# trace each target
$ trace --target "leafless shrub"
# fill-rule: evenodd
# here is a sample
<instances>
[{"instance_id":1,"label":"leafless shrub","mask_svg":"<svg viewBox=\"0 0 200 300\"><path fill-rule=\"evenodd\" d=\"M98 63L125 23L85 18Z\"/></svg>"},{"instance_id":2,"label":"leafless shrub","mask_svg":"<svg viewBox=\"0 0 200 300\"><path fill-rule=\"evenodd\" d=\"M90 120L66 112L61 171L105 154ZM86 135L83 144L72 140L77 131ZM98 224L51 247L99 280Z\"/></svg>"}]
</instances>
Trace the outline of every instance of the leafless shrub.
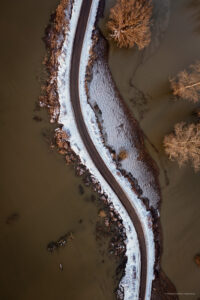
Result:
<instances>
[{"instance_id":1,"label":"leafless shrub","mask_svg":"<svg viewBox=\"0 0 200 300\"><path fill-rule=\"evenodd\" d=\"M150 25L150 21L152 14L152 7L151 0L117 0L116 5L111 9L108 23L107 24L110 36L117 44L120 48L122 47L131 48L136 44L140 50L144 48L149 45L151 38Z\"/></svg>"},{"instance_id":2,"label":"leafless shrub","mask_svg":"<svg viewBox=\"0 0 200 300\"><path fill-rule=\"evenodd\" d=\"M199 100L200 92L200 61L197 61L194 65L190 65L188 73L186 70L180 72L177 76L177 77L170 79L171 86L174 95L188 100L195 103Z\"/></svg>"},{"instance_id":3,"label":"leafless shrub","mask_svg":"<svg viewBox=\"0 0 200 300\"><path fill-rule=\"evenodd\" d=\"M186 162L190 161L197 172L200 168L200 123L187 125L183 122L182 122L175 125L174 131L175 132L168 135L164 138L164 147L167 154L171 160L177 160L179 165L180 166L184 165Z\"/></svg>"}]
</instances>

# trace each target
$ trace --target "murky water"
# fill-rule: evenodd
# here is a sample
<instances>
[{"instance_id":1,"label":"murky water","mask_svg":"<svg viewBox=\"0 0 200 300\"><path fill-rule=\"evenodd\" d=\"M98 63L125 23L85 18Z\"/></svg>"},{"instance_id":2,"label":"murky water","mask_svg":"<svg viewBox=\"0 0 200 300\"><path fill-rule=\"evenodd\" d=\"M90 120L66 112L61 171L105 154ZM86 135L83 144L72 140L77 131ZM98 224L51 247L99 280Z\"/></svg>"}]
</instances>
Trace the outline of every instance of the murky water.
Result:
<instances>
[{"instance_id":1,"label":"murky water","mask_svg":"<svg viewBox=\"0 0 200 300\"><path fill-rule=\"evenodd\" d=\"M51 13L58 4L58 0L32 0L26 1L21 0L9 2L2 2L0 14L1 32L1 46L0 50L1 64L0 80L1 84L0 128L1 138L1 169L0 250L1 259L0 286L0 300L67 299L75 300L86 299L116 299L113 291L116 287L116 267L119 262L107 253L108 239L101 237L96 241L96 226L100 205L97 200L91 199L92 192L84 187L84 194L80 195L79 188L81 180L75 176L73 167L66 166L63 157L50 150L50 133L52 128L48 123L48 118L45 112L34 112L34 107L40 92L40 80L42 60L45 52L44 46L41 40ZM47 251L47 244L58 239L69 231L73 232L74 239L65 246L52 254ZM33 120L34 115L43 119L39 122Z\"/></svg>"},{"instance_id":2,"label":"murky water","mask_svg":"<svg viewBox=\"0 0 200 300\"><path fill-rule=\"evenodd\" d=\"M154 0L153 2L156 7L154 23L157 28L152 37L153 42L150 48L143 53L139 53L135 50L119 50L111 43L109 59L110 66L117 85L130 108L138 119L148 139L147 146L160 168L160 177L163 199L161 217L163 227L164 249L162 265L167 274L175 284L178 292L182 294L179 299L198 299L200 295L200 269L194 263L194 255L200 252L199 230L200 226L200 203L199 199L200 187L200 173L195 174L190 167L179 169L176 163L169 162L164 153L162 143L163 137L172 130L175 123L191 119L191 114L195 107L186 101L174 102L171 96L168 78L175 75L200 57L199 9L198 1L188 0L174 0L170 2L170 10L167 6L167 1ZM107 4L107 11L111 5L115 2L110 0Z\"/></svg>"},{"instance_id":3,"label":"murky water","mask_svg":"<svg viewBox=\"0 0 200 300\"><path fill-rule=\"evenodd\" d=\"M59 154L49 149L49 133L53 129L48 123L48 118L45 112L34 112L35 103L40 92L41 64L45 51L41 38L51 12L58 5L58 0L30 1L19 0L11 3L5 1L1 5L0 20L2 29L0 54L1 60L1 85L0 128L2 145L1 150L1 198L0 221L1 226L0 247L1 258L0 287L0 298L5 300L50 299L115 299L113 291L116 286L115 271L118 262L107 254L107 240L103 238L97 241L95 235L96 224L100 205L97 200L91 202L91 190L84 188L84 194L80 195L78 187L82 181L75 176L73 167L67 167ZM199 229L200 225L199 174L195 174L189 166L180 170L175 163L170 163L165 157L162 146L163 136L171 130L176 122L188 119L194 106L184 101L174 103L171 98L168 81L169 75L173 75L200 57L200 38L197 18L193 15L197 8L188 7L192 0L173 0L171 4L169 25L162 40L158 38L159 43L153 45L150 53L146 52L144 57L133 50L118 50L112 46L110 52L110 64L114 77L121 92L130 107L141 122L141 125L149 139L156 149L147 142L149 149L161 168L161 182L163 195L162 216L164 243L163 268L176 285L179 292L197 294L180 297L182 299L197 299L200 292L200 269L194 264L193 257L200 250ZM75 238L65 247L51 254L46 249L48 242L57 240L71 230ZM42 122L37 122L32 119L36 115L42 118ZM107 4L107 10L115 2L110 0ZM167 23L167 17L162 19ZM59 267L61 263L63 272Z\"/></svg>"}]
</instances>

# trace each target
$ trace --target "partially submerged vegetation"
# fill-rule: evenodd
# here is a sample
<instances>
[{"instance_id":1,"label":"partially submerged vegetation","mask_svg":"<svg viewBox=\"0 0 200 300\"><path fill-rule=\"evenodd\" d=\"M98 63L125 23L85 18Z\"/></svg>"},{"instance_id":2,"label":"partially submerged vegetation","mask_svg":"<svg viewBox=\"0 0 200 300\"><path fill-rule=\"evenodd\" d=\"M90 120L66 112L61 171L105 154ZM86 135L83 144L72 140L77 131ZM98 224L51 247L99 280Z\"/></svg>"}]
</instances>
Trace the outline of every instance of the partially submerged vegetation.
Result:
<instances>
[{"instance_id":1,"label":"partially submerged vegetation","mask_svg":"<svg viewBox=\"0 0 200 300\"><path fill-rule=\"evenodd\" d=\"M62 247L64 247L74 239L74 236L72 232L69 232L59 238L57 241L51 241L47 246L47 250L52 253L56 250L57 250Z\"/></svg>"},{"instance_id":2,"label":"partially submerged vegetation","mask_svg":"<svg viewBox=\"0 0 200 300\"><path fill-rule=\"evenodd\" d=\"M131 48L135 45L141 50L149 45L151 38L151 33L150 29L152 12L152 5L151 0L117 0L115 7L111 8L110 13L109 20L107 24L108 29L110 38L114 40L120 48L124 47Z\"/></svg>"},{"instance_id":3,"label":"partially submerged vegetation","mask_svg":"<svg viewBox=\"0 0 200 300\"><path fill-rule=\"evenodd\" d=\"M169 159L173 160L177 160L179 166L182 166L189 162L191 163L195 171L200 170L200 128L199 117L197 120L197 122L188 124L181 122L175 125L174 132L164 137L164 147ZM196 103L199 101L200 91L200 62L198 61L194 64L190 65L189 71L184 70L180 72L175 78L170 79L171 86L173 95L185 99L189 100L191 102ZM197 117L198 117L199 113L197 109Z\"/></svg>"},{"instance_id":4,"label":"partially submerged vegetation","mask_svg":"<svg viewBox=\"0 0 200 300\"><path fill-rule=\"evenodd\" d=\"M197 266L200 267L200 254L199 253L195 255L194 260Z\"/></svg>"},{"instance_id":5,"label":"partially submerged vegetation","mask_svg":"<svg viewBox=\"0 0 200 300\"><path fill-rule=\"evenodd\" d=\"M185 125L187 124L183 122L175 125L174 131L175 132L168 135L164 138L164 142L165 150L171 160L177 160L179 165L181 166L185 164L185 163L189 161L193 166L196 172L200 169L200 123Z\"/></svg>"},{"instance_id":6,"label":"partially submerged vegetation","mask_svg":"<svg viewBox=\"0 0 200 300\"><path fill-rule=\"evenodd\" d=\"M178 74L175 78L171 78L170 81L172 90L174 95L184 99L186 99L194 103L198 102L200 94L200 61L197 61L196 63L189 66L189 70L184 70L179 73Z\"/></svg>"},{"instance_id":7,"label":"partially submerged vegetation","mask_svg":"<svg viewBox=\"0 0 200 300\"><path fill-rule=\"evenodd\" d=\"M115 6L111 8L108 23L107 21L107 26L110 38L116 42L118 47L132 48L137 44L138 49L141 50L148 46L151 40L151 30L150 32L152 13L152 0L117 0ZM182 122L175 125L174 132L166 136L165 137L163 142L166 153L171 160L177 160L179 167L190 161L196 172L200 169L200 138L199 111L197 111L197 122L189 124ZM193 103L198 103L200 96L200 61L196 61L195 63L190 65L188 69L180 72L174 77L169 79L173 95L181 99L185 99ZM119 155L119 160L124 160L127 156L126 152L122 151Z\"/></svg>"}]
</instances>

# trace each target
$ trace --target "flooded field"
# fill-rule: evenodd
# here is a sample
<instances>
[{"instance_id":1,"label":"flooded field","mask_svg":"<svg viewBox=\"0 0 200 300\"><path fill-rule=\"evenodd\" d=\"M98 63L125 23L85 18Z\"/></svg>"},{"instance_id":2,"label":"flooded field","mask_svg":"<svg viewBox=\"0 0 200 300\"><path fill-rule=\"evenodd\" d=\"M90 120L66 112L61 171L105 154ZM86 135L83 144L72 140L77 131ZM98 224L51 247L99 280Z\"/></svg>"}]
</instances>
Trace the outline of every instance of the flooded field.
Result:
<instances>
[{"instance_id":1,"label":"flooded field","mask_svg":"<svg viewBox=\"0 0 200 300\"><path fill-rule=\"evenodd\" d=\"M66 165L63 157L50 148L53 126L50 126L46 112L35 110L35 102L38 98L40 91L42 68L42 60L45 53L44 45L41 39L43 35L51 13L56 7L59 1L55 0L38 1L34 0L26 1L21 0L10 3L5 1L1 4L0 20L2 29L0 55L1 59L1 95L0 117L1 149L1 187L0 196L1 200L0 219L1 234L0 243L1 266L0 279L0 299L8 300L57 299L71 299L75 300L86 299L110 300L115 298L114 290L117 286L116 271L119 261L112 255L108 254L108 243L109 237L104 237L96 231L97 225L101 225L101 219L98 215L102 207L98 200L96 195L91 192L90 188L83 187L81 179L75 176L74 167ZM67 233L71 233L66 245L50 253L47 249L49 242L61 240Z\"/></svg>"},{"instance_id":2,"label":"flooded field","mask_svg":"<svg viewBox=\"0 0 200 300\"><path fill-rule=\"evenodd\" d=\"M164 135L169 133L177 122L191 120L195 105L183 100L175 102L171 94L168 78L176 74L200 58L199 2L191 0L158 1L154 0L154 20L152 42L148 49L140 53L136 49L124 50L118 49L110 42L109 62L113 76L123 97L138 120L146 136L146 145L159 166L163 200L162 202L161 219L163 227L163 234L164 244L162 264L163 269L176 286L181 299L200 299L200 270L194 262L194 255L200 252L199 230L200 226L200 203L199 199L200 187L200 173L195 174L190 167L179 169L177 163L169 162L165 155L162 144ZM106 19L110 8L115 1L107 1ZM105 22L101 22L102 29L106 35Z\"/></svg>"},{"instance_id":3,"label":"flooded field","mask_svg":"<svg viewBox=\"0 0 200 300\"><path fill-rule=\"evenodd\" d=\"M1 227L0 250L1 257L0 288L0 300L70 299L74 300L85 299L110 300L115 299L114 290L117 286L116 271L119 261L107 252L109 238L97 233L96 229L101 220L98 214L102 207L94 193L83 185L81 179L75 176L74 168L65 164L63 157L50 148L52 133L54 126L50 126L46 112L34 110L40 92L42 69L42 62L45 52L44 45L41 39L51 13L57 7L58 0L31 1L18 0L11 4L4 1L1 6L0 19L2 31L2 39L0 51L1 60L0 115L0 132L2 141L1 152L1 184L0 195L1 199L0 222ZM200 35L196 2L192 0L182 0L166 1L154 0L155 8L154 12L155 20L151 46L144 53L139 53L135 50L119 50L112 43L109 54L109 63L115 80L125 100L139 121L146 135L146 145L159 166L163 199L161 215L164 244L162 264L164 270L176 286L181 299L197 300L200 296L200 269L194 264L194 255L200 252L199 230L200 226L200 203L199 199L200 187L200 173L195 174L190 167L179 169L176 163L169 162L164 154L162 143L164 135L171 131L175 123L190 119L195 106L185 101L173 102L167 77L175 75L181 70L200 58ZM49 243L61 240L67 233L71 233L66 245L50 253L47 248ZM106 4L106 17L110 6L114 5L114 0L108 0Z\"/></svg>"}]
</instances>

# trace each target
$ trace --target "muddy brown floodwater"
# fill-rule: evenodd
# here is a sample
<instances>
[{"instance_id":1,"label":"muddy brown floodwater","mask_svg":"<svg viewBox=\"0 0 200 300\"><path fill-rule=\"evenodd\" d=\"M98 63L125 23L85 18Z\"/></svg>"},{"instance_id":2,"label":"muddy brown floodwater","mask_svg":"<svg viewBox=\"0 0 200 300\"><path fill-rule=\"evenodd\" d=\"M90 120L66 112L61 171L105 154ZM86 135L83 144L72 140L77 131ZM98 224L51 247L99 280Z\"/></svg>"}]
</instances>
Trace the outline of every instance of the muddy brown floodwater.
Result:
<instances>
[{"instance_id":1,"label":"muddy brown floodwater","mask_svg":"<svg viewBox=\"0 0 200 300\"><path fill-rule=\"evenodd\" d=\"M0 218L0 254L1 258L0 287L0 299L4 300L67 299L76 300L85 299L108 300L115 299L114 289L117 285L116 270L120 260L108 253L108 238L96 232L97 223L101 222L98 210L103 209L100 215L105 216L104 209L90 189L80 185L82 180L75 176L74 168L65 164L63 157L49 147L53 126L50 126L48 117L44 111L33 111L40 92L42 68L42 62L45 52L44 44L41 39L43 35L51 13L56 7L59 1L55 0L19 0L10 2L6 1L1 3L0 19L1 29L1 45L0 49L1 65L0 82L1 80L0 95L1 100L0 111L1 155L1 184L0 197L1 201ZM53 245L57 245L53 251L46 250ZM70 239L68 234L73 233Z\"/></svg>"},{"instance_id":2,"label":"muddy brown floodwater","mask_svg":"<svg viewBox=\"0 0 200 300\"><path fill-rule=\"evenodd\" d=\"M163 151L162 142L164 135L171 131L175 123L190 120L195 106L183 100L175 102L171 96L168 80L169 76L174 76L180 71L195 61L200 59L200 24L199 20L200 10L200 1L188 0L153 0L154 8L154 27L152 37L152 43L148 49L139 53L136 49L128 50L118 49L110 42L109 62L113 76L123 97L138 120L147 137L146 142L148 148L160 168L160 179L163 199L162 203L161 216L164 244L162 263L163 269L175 285L180 296L180 300L186 299L197 300L200 296L200 269L194 262L195 255L200 252L200 203L199 199L200 189L200 172L196 174L190 167L179 169L177 164L168 161ZM107 20L109 8L114 4L114 0L106 1L106 9L105 20ZM101 27L106 35L104 22L101 22Z\"/></svg>"},{"instance_id":3,"label":"muddy brown floodwater","mask_svg":"<svg viewBox=\"0 0 200 300\"><path fill-rule=\"evenodd\" d=\"M99 210L102 209L99 216L105 216L104 209L89 188L81 187L81 179L75 176L73 166L66 166L62 157L49 147L53 128L49 123L49 119L44 111L33 111L40 92L42 68L41 64L45 51L42 37L50 15L58 4L58 0L20 0L9 2L2 2L0 11L1 39L0 58L1 56L0 91L1 174L0 245L1 264L0 281L0 300L65 299L77 300L84 299L108 300L115 299L113 291L117 287L116 269L120 261L108 254L108 238L96 232ZM185 293L179 299L198 299L200 295L200 269L194 262L195 255L200 252L199 230L200 226L200 175L194 173L190 167L179 169L176 163L169 162L165 157L162 146L163 136L171 130L176 122L189 119L194 106L185 101L173 102L169 88L168 77L175 74L200 57L200 36L196 2L192 0L174 0L167 6L168 1L153 0L157 7L154 13L156 22L152 46L141 55L135 50L119 50L111 43L109 62L114 78L125 100L138 119L147 137L147 146L160 167L160 175L163 197L161 217L163 226L164 248L162 265L167 274L176 286L179 293ZM108 10L115 0L108 0L106 4L106 16Z\"/></svg>"}]
</instances>

